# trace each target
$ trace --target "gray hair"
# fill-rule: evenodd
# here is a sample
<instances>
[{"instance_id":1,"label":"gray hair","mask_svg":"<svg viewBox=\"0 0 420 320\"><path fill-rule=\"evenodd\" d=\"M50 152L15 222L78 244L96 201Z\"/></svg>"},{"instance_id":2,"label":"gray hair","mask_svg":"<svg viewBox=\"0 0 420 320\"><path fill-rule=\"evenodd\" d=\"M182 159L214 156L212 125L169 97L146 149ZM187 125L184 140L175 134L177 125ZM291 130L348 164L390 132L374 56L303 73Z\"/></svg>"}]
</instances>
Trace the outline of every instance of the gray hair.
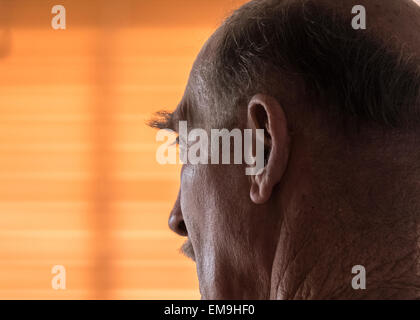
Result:
<instances>
[{"instance_id":1,"label":"gray hair","mask_svg":"<svg viewBox=\"0 0 420 320\"><path fill-rule=\"evenodd\" d=\"M238 106L246 103L251 96L260 92L276 95L275 88L272 84L281 82L282 76L286 74L300 77L304 84L308 99L315 101L337 123L351 119L359 124L373 122L385 127L404 127L411 123L418 125L419 119L420 66L400 49L386 43L366 31L354 30L351 26L351 16L346 18L312 0L299 0L285 5L283 0L260 0L247 3L237 10L224 23L218 31L221 35L217 42L217 48L214 54L211 71L205 74L219 108L223 108L223 114L233 117L244 110L237 110Z\"/></svg>"}]
</instances>

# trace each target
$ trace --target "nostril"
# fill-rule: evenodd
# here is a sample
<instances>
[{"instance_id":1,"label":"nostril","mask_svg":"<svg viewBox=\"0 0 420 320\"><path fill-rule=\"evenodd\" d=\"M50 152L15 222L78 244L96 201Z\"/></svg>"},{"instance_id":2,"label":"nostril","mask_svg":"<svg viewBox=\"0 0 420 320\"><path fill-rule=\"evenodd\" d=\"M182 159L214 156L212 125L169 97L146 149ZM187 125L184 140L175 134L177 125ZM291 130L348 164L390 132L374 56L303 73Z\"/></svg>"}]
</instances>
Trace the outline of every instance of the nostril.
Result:
<instances>
[{"instance_id":1,"label":"nostril","mask_svg":"<svg viewBox=\"0 0 420 320\"><path fill-rule=\"evenodd\" d=\"M182 221L184 220L180 221L177 228L178 228L178 232L180 235L187 236L188 234L186 226L184 221Z\"/></svg>"},{"instance_id":2,"label":"nostril","mask_svg":"<svg viewBox=\"0 0 420 320\"><path fill-rule=\"evenodd\" d=\"M187 236L188 234L186 226L181 214L171 214L169 218L169 219L168 223L171 230L181 236Z\"/></svg>"}]
</instances>

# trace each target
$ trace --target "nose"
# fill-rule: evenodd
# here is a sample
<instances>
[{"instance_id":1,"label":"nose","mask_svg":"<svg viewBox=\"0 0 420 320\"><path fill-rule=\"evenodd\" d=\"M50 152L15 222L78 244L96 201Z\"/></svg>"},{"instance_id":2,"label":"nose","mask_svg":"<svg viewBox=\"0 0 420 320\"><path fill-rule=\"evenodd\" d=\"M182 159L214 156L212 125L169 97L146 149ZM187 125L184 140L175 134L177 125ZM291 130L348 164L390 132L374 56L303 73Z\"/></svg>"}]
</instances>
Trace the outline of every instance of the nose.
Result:
<instances>
[{"instance_id":1,"label":"nose","mask_svg":"<svg viewBox=\"0 0 420 320\"><path fill-rule=\"evenodd\" d=\"M188 236L188 234L185 223L183 217L180 204L180 191L179 191L176 202L175 203L170 214L168 223L171 230L181 236Z\"/></svg>"}]
</instances>

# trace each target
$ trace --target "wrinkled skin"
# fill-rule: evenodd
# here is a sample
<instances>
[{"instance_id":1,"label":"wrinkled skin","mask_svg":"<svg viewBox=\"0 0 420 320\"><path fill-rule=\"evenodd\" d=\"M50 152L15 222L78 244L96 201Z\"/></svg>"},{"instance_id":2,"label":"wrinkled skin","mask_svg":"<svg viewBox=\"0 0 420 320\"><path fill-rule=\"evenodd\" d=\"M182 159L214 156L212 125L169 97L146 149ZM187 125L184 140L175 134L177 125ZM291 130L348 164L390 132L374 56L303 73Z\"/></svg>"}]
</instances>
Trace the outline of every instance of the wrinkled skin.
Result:
<instances>
[{"instance_id":1,"label":"wrinkled skin","mask_svg":"<svg viewBox=\"0 0 420 320\"><path fill-rule=\"evenodd\" d=\"M291 114L283 105L301 107L298 96L284 87L284 105L270 96L256 95L244 109L244 122L237 125L239 129L265 127L269 135L268 150L270 154L266 170L261 176L250 178L245 175L245 165L183 165L179 194L169 219L170 228L182 236L189 237L183 251L196 261L202 299L320 299L419 298L420 286L419 276L418 209L420 201L418 159L419 134L409 135L375 136L375 130L363 132L369 138L361 143L330 135L316 122L304 130L290 135L288 118ZM378 30L378 36L393 32L402 41L409 42L412 52L420 52L418 35L420 16L409 0L398 6L400 21L394 26L396 1L363 0L356 3L366 6L370 25ZM205 45L195 62L184 97L174 114L181 119L182 110L195 116L187 124L192 127L205 127L210 116L206 85L199 76L200 70L212 54L214 41L218 36L217 31ZM367 272L367 290L354 290L351 286L353 265L363 265ZM338 4L344 12L351 12L352 1L323 1L327 5ZM262 122L251 115L261 111L268 120ZM381 148L381 141L389 141L387 149ZM313 136L319 136L315 144Z\"/></svg>"}]
</instances>

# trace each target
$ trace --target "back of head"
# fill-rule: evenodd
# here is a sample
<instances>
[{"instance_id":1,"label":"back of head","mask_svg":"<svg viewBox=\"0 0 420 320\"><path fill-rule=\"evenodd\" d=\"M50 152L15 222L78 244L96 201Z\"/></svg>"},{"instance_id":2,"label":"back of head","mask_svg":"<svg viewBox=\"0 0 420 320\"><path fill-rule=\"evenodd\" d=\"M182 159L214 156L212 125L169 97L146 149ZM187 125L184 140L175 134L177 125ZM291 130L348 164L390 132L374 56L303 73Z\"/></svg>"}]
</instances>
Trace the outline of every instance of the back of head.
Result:
<instances>
[{"instance_id":1,"label":"back of head","mask_svg":"<svg viewBox=\"0 0 420 320\"><path fill-rule=\"evenodd\" d=\"M306 107L328 117L330 125L339 124L378 125L384 128L418 128L420 119L420 39L417 35L420 30L420 9L413 1L397 0L366 0L357 2L366 7L367 29L352 29L353 1L309 0L260 0L247 3L235 12L224 24L219 31L217 48L213 61L212 72L207 75L217 95L216 103L224 108L234 109L257 92L265 92L277 97L281 102L286 99L279 94L279 86L294 86L286 89L290 92L295 91ZM288 113L292 122L299 124L299 116L295 114L307 111L289 107Z\"/></svg>"},{"instance_id":2,"label":"back of head","mask_svg":"<svg viewBox=\"0 0 420 320\"><path fill-rule=\"evenodd\" d=\"M222 108L225 118L218 120L220 125L230 126L246 115L245 105L254 94L263 93L275 97L284 109L295 141L294 146L299 147L299 135L303 135L306 157L310 158L314 179L321 182L319 190L330 188L329 193L348 198L357 207L364 208L367 203L381 203L385 210L393 202L392 216L404 212L414 212L417 207L412 200L419 197L418 179L420 175L420 61L420 7L410 0L369 0L357 1L366 8L367 29L354 29L352 25L354 1L345 0L341 1L325 0L260 0L249 2L233 13L217 32L216 49L210 61L212 68L205 68L203 73L211 87L216 108Z\"/></svg>"}]
</instances>

